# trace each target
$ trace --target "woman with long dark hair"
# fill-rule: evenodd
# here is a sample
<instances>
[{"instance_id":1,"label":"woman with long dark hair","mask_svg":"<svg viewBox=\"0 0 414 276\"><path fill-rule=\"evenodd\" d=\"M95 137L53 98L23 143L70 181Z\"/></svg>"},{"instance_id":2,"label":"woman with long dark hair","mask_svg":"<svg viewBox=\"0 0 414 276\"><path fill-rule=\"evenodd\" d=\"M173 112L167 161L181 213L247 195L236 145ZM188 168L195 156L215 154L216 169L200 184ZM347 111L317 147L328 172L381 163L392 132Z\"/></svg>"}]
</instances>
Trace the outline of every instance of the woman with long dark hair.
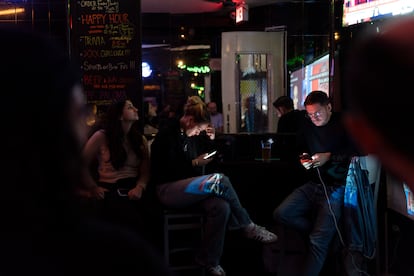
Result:
<instances>
[{"instance_id":1,"label":"woman with long dark hair","mask_svg":"<svg viewBox=\"0 0 414 276\"><path fill-rule=\"evenodd\" d=\"M145 210L142 210L144 201L143 197L149 178L149 157L148 144L146 139L141 133L138 128L137 122L139 118L137 109L130 100L123 100L112 103L108 108L103 120L103 128L95 132L89 139L84 148L84 155L88 164L95 158L98 164L96 169L98 173L96 181L91 185L96 187L94 196L100 200L96 201L98 208L98 214L104 218L117 223L125 224L142 233L146 233L145 214Z\"/></svg>"}]
</instances>

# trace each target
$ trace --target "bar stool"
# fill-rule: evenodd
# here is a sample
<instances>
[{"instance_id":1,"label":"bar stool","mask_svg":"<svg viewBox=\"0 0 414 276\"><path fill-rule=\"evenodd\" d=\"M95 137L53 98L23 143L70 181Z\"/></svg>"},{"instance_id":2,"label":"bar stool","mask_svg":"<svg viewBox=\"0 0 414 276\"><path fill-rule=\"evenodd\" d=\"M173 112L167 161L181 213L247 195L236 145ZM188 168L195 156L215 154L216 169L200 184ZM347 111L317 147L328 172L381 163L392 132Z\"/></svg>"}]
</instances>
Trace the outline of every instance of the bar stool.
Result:
<instances>
[{"instance_id":1,"label":"bar stool","mask_svg":"<svg viewBox=\"0 0 414 276\"><path fill-rule=\"evenodd\" d=\"M183 208L185 209L167 209L169 208L163 210L163 225L164 247L164 257L166 262L175 273L179 272L184 273L185 271L193 273L187 275L195 275L194 272L199 271L200 275L204 276L205 274L204 269L195 263L194 259L195 253L199 248L203 235L203 230L204 214L198 210Z\"/></svg>"}]
</instances>

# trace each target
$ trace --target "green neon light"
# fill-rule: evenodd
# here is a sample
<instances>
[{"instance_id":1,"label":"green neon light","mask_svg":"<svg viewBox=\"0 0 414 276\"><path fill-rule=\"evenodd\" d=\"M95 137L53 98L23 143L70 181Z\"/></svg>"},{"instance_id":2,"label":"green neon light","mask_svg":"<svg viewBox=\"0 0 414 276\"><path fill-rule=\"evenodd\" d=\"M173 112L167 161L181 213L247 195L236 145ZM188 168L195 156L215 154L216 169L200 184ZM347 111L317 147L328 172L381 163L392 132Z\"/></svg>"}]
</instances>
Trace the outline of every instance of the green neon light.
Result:
<instances>
[{"instance_id":1,"label":"green neon light","mask_svg":"<svg viewBox=\"0 0 414 276\"><path fill-rule=\"evenodd\" d=\"M190 72L197 73L201 73L203 74L210 73L211 70L210 69L208 66L202 66L200 67L196 66L188 67L184 64L182 65L177 65L178 68L183 70L185 69Z\"/></svg>"},{"instance_id":2,"label":"green neon light","mask_svg":"<svg viewBox=\"0 0 414 276\"><path fill-rule=\"evenodd\" d=\"M208 66L204 66L200 67L195 66L193 67L187 67L187 70L191 72L200 73L201 73L205 74L210 72L210 68Z\"/></svg>"},{"instance_id":3,"label":"green neon light","mask_svg":"<svg viewBox=\"0 0 414 276\"><path fill-rule=\"evenodd\" d=\"M191 88L195 90L204 91L204 87L200 86L192 85Z\"/></svg>"}]
</instances>

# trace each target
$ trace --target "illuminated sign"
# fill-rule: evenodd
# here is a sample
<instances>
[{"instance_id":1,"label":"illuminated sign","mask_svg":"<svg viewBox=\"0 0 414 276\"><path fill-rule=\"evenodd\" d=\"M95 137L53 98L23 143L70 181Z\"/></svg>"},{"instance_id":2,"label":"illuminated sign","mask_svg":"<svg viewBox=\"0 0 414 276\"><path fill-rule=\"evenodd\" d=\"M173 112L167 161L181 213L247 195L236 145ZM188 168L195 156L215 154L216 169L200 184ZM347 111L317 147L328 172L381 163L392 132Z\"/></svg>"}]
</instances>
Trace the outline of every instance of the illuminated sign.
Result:
<instances>
[{"instance_id":1,"label":"illuminated sign","mask_svg":"<svg viewBox=\"0 0 414 276\"><path fill-rule=\"evenodd\" d=\"M248 6L246 4L242 3L236 7L236 23L242 22L244 21L248 21Z\"/></svg>"},{"instance_id":2,"label":"illuminated sign","mask_svg":"<svg viewBox=\"0 0 414 276\"><path fill-rule=\"evenodd\" d=\"M152 72L150 65L146 62L142 62L142 77L144 77L145 78L150 76Z\"/></svg>"}]
</instances>

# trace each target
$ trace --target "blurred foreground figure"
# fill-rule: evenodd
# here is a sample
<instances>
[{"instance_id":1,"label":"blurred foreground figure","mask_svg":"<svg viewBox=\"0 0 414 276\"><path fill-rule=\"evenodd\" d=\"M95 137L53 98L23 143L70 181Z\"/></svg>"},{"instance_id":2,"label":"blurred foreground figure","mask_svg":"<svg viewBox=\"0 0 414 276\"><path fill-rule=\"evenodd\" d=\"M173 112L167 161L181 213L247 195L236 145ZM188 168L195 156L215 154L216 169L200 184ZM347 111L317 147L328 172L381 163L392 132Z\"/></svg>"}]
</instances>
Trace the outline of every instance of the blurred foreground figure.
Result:
<instances>
[{"instance_id":1,"label":"blurred foreground figure","mask_svg":"<svg viewBox=\"0 0 414 276\"><path fill-rule=\"evenodd\" d=\"M413 191L414 189L414 133L411 128L413 124L411 111L414 101L414 94L412 90L412 81L414 74L414 19L410 18L391 22L380 33L357 42L353 49L349 51L350 55L344 82L347 86L345 90L347 109L345 120L346 125L351 134L364 152L377 155L385 168L401 180L406 182Z\"/></svg>"},{"instance_id":2,"label":"blurred foreground figure","mask_svg":"<svg viewBox=\"0 0 414 276\"><path fill-rule=\"evenodd\" d=\"M0 214L2 221L0 244L0 275L144 275L169 275L159 257L145 241L126 230L87 217L80 204L79 191L87 189L81 181L86 170L81 157L81 146L86 140L87 134L85 102L77 66L73 66L66 52L52 41L38 34L21 32L17 30L0 30L2 41L0 45L0 80L2 92L1 125L2 129L1 140L2 147L1 156L2 187L0 205Z\"/></svg>"}]
</instances>

